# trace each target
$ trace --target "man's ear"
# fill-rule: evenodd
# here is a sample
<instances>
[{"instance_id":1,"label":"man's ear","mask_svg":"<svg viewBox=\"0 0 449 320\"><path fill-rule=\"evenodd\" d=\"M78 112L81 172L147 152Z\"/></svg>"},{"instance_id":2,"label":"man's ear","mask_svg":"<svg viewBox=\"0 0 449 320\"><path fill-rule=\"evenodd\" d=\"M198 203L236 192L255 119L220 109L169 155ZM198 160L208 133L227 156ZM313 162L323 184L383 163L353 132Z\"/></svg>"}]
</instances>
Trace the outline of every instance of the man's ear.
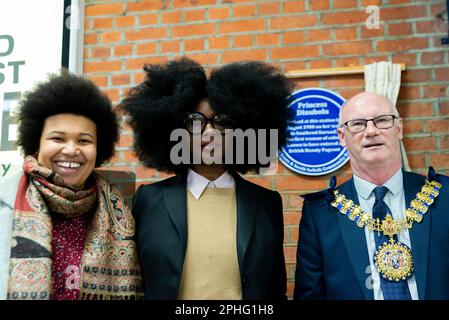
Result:
<instances>
[{"instance_id":1,"label":"man's ear","mask_svg":"<svg viewBox=\"0 0 449 320\"><path fill-rule=\"evenodd\" d=\"M345 131L344 127L341 127L337 128L337 131L340 142L340 144L343 148L346 147L346 143L344 138L345 132Z\"/></svg>"},{"instance_id":2,"label":"man's ear","mask_svg":"<svg viewBox=\"0 0 449 320\"><path fill-rule=\"evenodd\" d=\"M401 141L403 137L403 120L402 118L398 118L396 128L397 126L398 137Z\"/></svg>"}]
</instances>

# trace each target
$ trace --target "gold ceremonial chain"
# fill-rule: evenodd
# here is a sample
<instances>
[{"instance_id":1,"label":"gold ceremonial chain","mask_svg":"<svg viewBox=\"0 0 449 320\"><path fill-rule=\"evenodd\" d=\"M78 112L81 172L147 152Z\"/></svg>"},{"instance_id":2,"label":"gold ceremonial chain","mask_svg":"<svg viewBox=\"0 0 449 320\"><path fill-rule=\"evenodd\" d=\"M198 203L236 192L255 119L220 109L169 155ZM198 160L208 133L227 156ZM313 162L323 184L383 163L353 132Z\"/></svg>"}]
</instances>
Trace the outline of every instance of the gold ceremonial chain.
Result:
<instances>
[{"instance_id":1,"label":"gold ceremonial chain","mask_svg":"<svg viewBox=\"0 0 449 320\"><path fill-rule=\"evenodd\" d=\"M370 231L380 232L389 237L389 243L385 243L376 250L375 257L375 263L379 271L383 277L391 281L399 281L407 279L413 273L413 259L410 249L405 245L394 240L393 236L404 230L412 228L414 222L418 223L422 221L424 215L439 194L442 184L434 180L430 181L426 180L425 184L417 194L414 200L411 201L410 205L405 214L406 218L394 220L389 213L381 222L379 218L374 219L358 205L355 205L353 201L347 198L337 190L334 190L334 200L331 204L339 210L342 214L347 215L350 220L355 222L358 227L363 228L366 226Z\"/></svg>"}]
</instances>

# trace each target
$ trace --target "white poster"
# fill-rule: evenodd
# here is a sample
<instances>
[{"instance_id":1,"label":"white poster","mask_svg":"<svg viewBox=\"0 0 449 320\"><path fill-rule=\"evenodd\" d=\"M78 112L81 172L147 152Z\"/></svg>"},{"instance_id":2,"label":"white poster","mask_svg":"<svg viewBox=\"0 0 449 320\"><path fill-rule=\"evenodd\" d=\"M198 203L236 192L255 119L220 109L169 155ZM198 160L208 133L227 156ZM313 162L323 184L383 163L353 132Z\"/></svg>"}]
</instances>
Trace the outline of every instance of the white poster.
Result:
<instances>
[{"instance_id":1,"label":"white poster","mask_svg":"<svg viewBox=\"0 0 449 320\"><path fill-rule=\"evenodd\" d=\"M15 143L17 126L17 120L14 113L21 95L26 91L31 90L37 82L46 80L49 73L58 72L63 65L69 68L74 73L81 74L83 22L81 14L84 10L82 1L56 0L0 0L0 179L7 175L9 170L8 166L21 166L23 158Z\"/></svg>"}]
</instances>

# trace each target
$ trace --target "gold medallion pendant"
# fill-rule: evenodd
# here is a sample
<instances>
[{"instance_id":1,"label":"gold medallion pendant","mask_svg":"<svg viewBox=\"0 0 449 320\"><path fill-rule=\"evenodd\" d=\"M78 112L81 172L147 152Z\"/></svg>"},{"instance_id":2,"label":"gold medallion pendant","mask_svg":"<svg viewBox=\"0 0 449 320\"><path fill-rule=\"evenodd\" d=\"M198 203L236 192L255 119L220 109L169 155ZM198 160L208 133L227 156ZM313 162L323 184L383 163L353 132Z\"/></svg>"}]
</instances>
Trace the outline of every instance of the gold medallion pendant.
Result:
<instances>
[{"instance_id":1,"label":"gold medallion pendant","mask_svg":"<svg viewBox=\"0 0 449 320\"><path fill-rule=\"evenodd\" d=\"M390 281L400 281L405 280L410 277L413 272L413 258L410 249L405 245L399 242L395 242L391 237L390 242L386 243L379 247L375 254L374 261L379 273L386 279Z\"/></svg>"}]
</instances>

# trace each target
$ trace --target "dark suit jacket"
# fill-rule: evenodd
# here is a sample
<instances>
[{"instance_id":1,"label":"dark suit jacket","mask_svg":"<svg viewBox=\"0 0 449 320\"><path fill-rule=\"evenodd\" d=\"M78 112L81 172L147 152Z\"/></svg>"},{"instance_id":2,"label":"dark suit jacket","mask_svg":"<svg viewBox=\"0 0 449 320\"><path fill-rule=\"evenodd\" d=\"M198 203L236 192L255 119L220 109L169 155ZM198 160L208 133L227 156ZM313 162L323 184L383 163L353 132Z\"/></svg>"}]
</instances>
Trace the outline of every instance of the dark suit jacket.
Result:
<instances>
[{"instance_id":1,"label":"dark suit jacket","mask_svg":"<svg viewBox=\"0 0 449 320\"><path fill-rule=\"evenodd\" d=\"M133 202L133 213L136 219L137 229L137 241L144 279L146 299L176 299L178 294L186 250L187 239L186 194L186 175L170 178L153 184L141 186L134 197ZM237 251L240 273L243 299L284 299L286 292L286 273L283 249L283 225L282 202L279 194L246 181L238 175L234 175L236 183L237 218Z\"/></svg>"},{"instance_id":2,"label":"dark suit jacket","mask_svg":"<svg viewBox=\"0 0 449 320\"><path fill-rule=\"evenodd\" d=\"M303 213L300 225L294 299L374 299L373 291L366 286L370 274L366 272L369 265L369 261L364 229L358 227L325 200L327 191L306 196L303 208ZM439 195L419 224L415 222L409 231L419 299L449 299L449 178L444 176L438 176L438 180L444 184ZM408 172L403 172L404 188L407 208L420 190L425 180L424 176ZM358 204L358 199L352 178L337 189Z\"/></svg>"}]
</instances>

